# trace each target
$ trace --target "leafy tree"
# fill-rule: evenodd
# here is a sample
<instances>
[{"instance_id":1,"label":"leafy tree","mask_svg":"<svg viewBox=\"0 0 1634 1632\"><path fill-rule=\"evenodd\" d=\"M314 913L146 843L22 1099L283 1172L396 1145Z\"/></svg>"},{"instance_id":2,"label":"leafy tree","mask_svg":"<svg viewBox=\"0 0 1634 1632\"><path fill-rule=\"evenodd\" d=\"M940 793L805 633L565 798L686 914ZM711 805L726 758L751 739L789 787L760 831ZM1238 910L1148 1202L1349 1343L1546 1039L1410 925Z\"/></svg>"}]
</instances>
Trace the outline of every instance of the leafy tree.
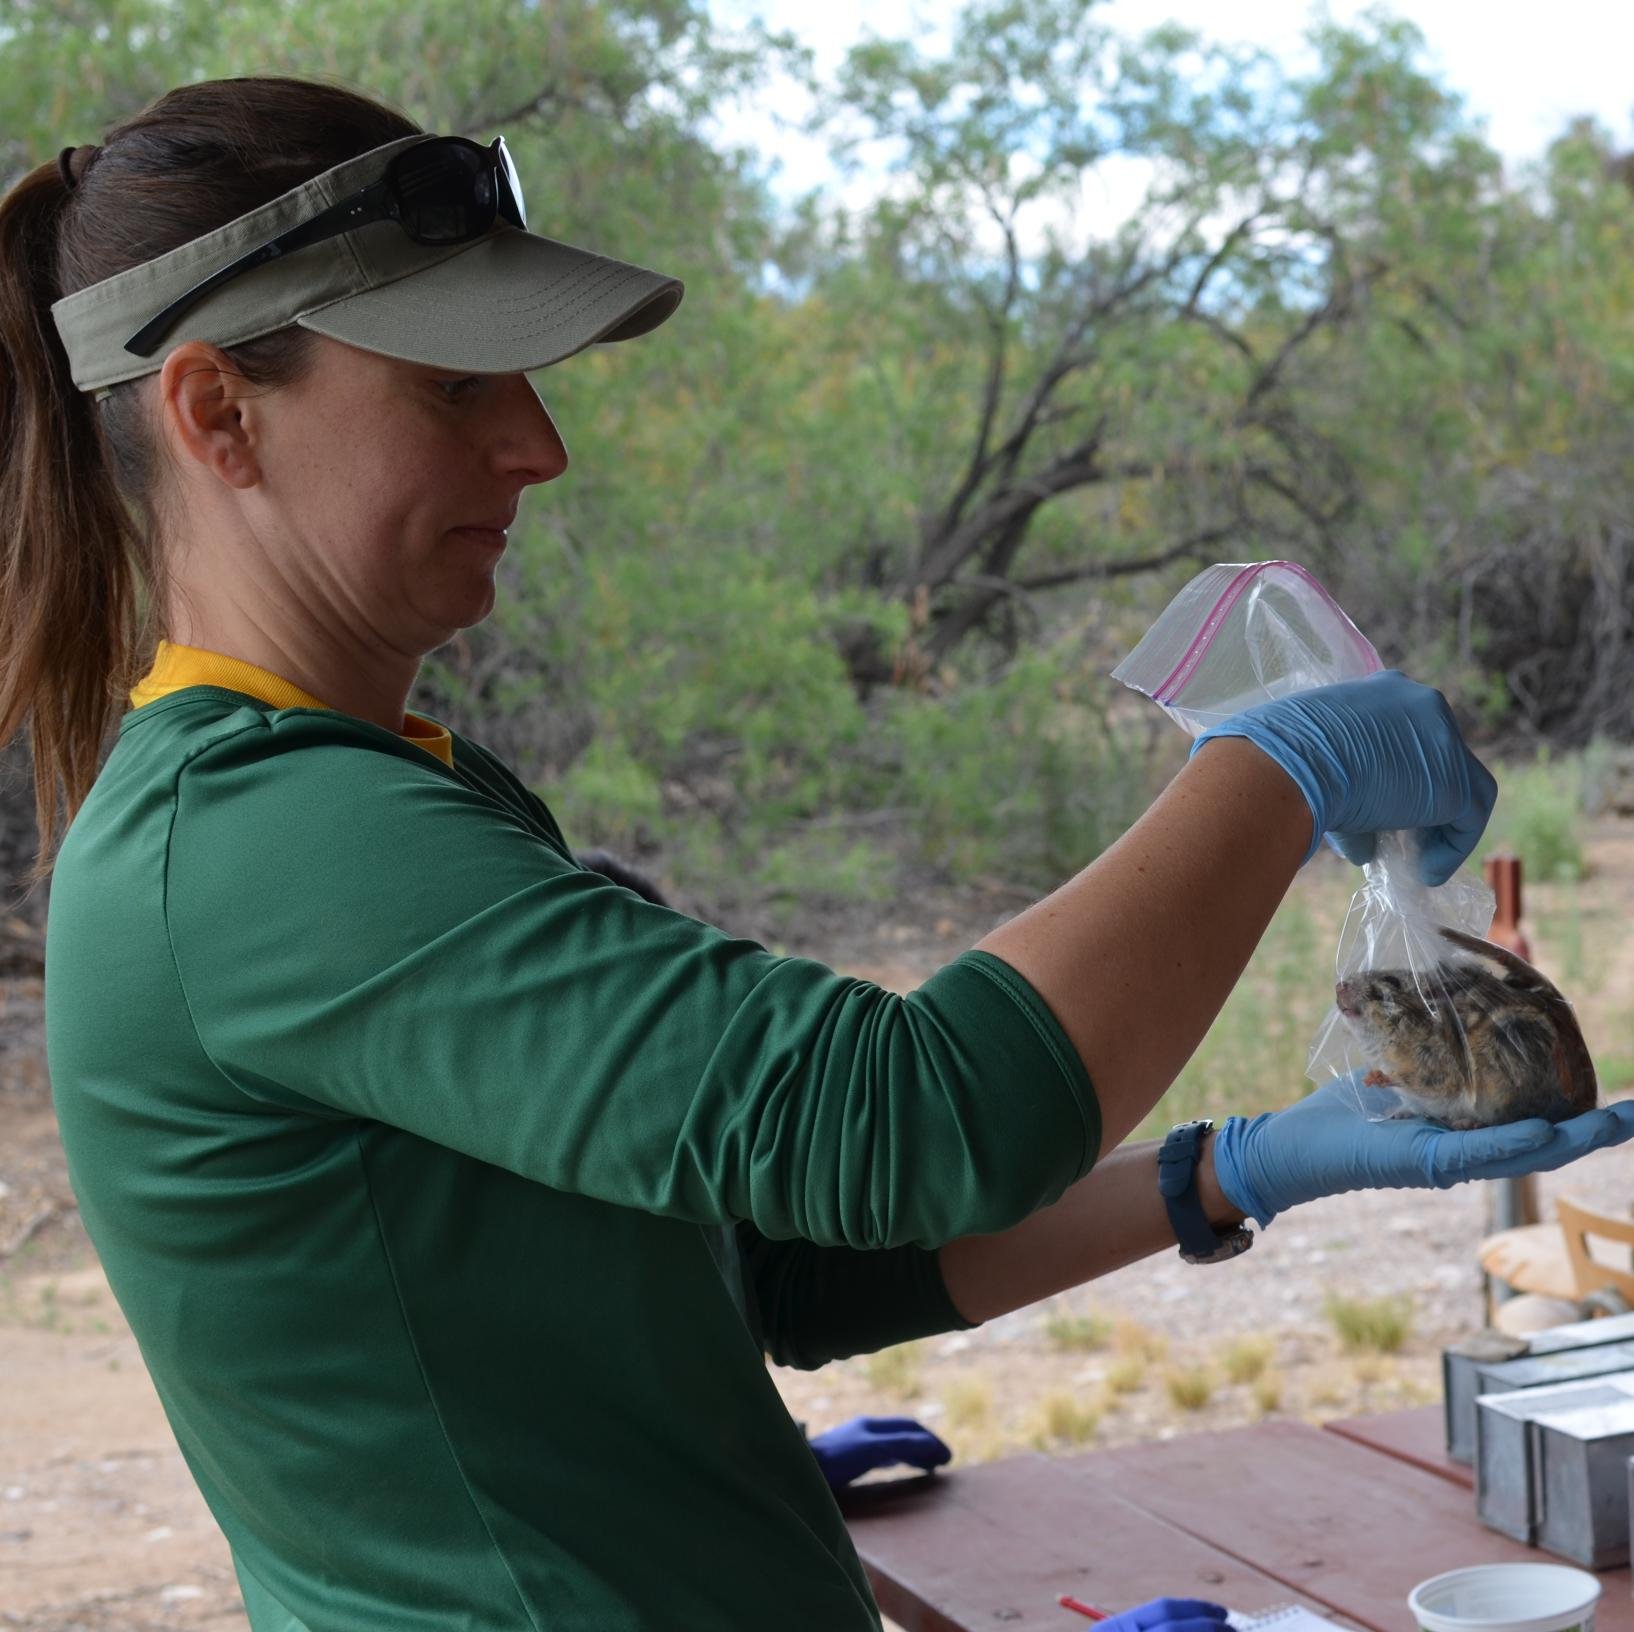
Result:
<instances>
[{"instance_id":1,"label":"leafy tree","mask_svg":"<svg viewBox=\"0 0 1634 1632\"><path fill-rule=\"evenodd\" d=\"M934 668L977 631L994 635L1006 660L1038 627L1045 592L1217 557L1228 550L1318 552L1356 500L1346 448L1305 407L1298 367L1325 350L1367 297L1379 266L1352 248L1351 159L1339 118L1348 108L1337 83L1352 67L1331 51L1314 81L1292 81L1260 52L1211 46L1174 27L1123 42L1100 20L1098 0L986 0L965 9L946 57L930 60L911 42L874 40L853 49L823 113L843 153L884 141L903 184L858 222L836 221L830 263L813 278L813 299L855 313L848 332L879 373L902 382L920 365L914 403L898 388L891 409L910 418L901 441L919 449L912 526L870 530L859 570L885 593L922 609L921 662ZM1149 178L1142 207L1099 234L1062 224L1097 169L1135 166ZM901 679L901 667L865 635L848 649L859 680ZM1386 39L1365 60L1395 69Z\"/></svg>"},{"instance_id":2,"label":"leafy tree","mask_svg":"<svg viewBox=\"0 0 1634 1632\"><path fill-rule=\"evenodd\" d=\"M334 77L391 100L428 128L505 135L517 154L534 230L677 274L688 288L676 317L638 344L594 349L534 377L572 455L564 478L532 493L505 559L496 614L431 657L415 700L496 747L557 804L575 840L666 851L726 902L736 886L855 894L882 886L878 845L897 842L923 866L1048 880L1089 855L1138 808L1158 730L1104 675L1176 585L1205 560L1294 555L1322 574L1390 658L1441 684L1490 729L1561 739L1634 734L1630 564L1634 486L1623 452L1634 384L1633 205L1603 132L1579 126L1524 173L1508 175L1461 103L1425 67L1422 37L1387 11L1314 27L1308 70L1170 28L1124 39L1095 0L971 0L943 50L874 37L853 49L814 117L844 163L884 165L884 195L854 212L817 191L787 211L772 202L761 154L722 147L712 115L779 65L810 78L806 54L762 27L728 35L699 0L546 0L523 9L371 0L67 0L0 9L0 182L185 80L254 70Z\"/></svg>"}]
</instances>

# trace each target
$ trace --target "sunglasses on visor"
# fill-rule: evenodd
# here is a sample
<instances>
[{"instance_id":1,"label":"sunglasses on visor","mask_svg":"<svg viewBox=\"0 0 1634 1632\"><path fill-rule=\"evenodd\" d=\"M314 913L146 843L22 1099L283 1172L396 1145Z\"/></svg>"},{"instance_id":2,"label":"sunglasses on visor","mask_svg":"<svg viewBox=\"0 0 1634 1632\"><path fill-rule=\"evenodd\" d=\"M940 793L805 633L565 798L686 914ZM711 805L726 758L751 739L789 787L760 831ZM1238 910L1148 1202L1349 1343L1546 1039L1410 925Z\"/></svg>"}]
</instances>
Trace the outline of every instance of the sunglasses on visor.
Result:
<instances>
[{"instance_id":1,"label":"sunglasses on visor","mask_svg":"<svg viewBox=\"0 0 1634 1632\"><path fill-rule=\"evenodd\" d=\"M150 356L170 327L194 305L226 281L282 255L381 219L395 220L415 243L450 246L486 235L501 214L516 227L527 228L523 196L512 159L501 136L486 147L461 136L445 136L417 143L393 156L380 178L222 267L170 303L125 342L125 350L140 356Z\"/></svg>"}]
</instances>

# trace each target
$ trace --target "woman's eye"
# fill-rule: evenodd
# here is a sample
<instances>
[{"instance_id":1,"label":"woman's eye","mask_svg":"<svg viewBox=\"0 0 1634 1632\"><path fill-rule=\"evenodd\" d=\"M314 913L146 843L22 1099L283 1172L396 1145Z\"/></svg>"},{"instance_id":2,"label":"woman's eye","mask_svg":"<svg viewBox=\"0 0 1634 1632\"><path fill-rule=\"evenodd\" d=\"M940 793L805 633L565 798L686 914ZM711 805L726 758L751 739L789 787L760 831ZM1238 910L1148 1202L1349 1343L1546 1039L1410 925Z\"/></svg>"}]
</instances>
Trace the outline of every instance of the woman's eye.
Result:
<instances>
[{"instance_id":1,"label":"woman's eye","mask_svg":"<svg viewBox=\"0 0 1634 1632\"><path fill-rule=\"evenodd\" d=\"M458 380L439 382L441 390L450 401L458 400L480 385L480 377L469 376Z\"/></svg>"}]
</instances>

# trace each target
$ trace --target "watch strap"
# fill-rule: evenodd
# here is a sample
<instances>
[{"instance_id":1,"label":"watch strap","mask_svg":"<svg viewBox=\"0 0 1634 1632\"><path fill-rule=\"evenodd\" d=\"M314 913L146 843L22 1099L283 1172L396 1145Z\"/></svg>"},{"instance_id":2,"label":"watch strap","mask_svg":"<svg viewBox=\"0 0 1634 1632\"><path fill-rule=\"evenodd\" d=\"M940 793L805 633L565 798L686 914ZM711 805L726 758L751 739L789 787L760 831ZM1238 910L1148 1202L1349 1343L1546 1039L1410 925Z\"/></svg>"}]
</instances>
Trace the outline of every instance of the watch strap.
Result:
<instances>
[{"instance_id":1,"label":"watch strap","mask_svg":"<svg viewBox=\"0 0 1634 1632\"><path fill-rule=\"evenodd\" d=\"M1170 1130L1158 1152L1158 1183L1183 1260L1192 1263L1214 1263L1235 1257L1252 1245L1253 1235L1240 1224L1221 1235L1208 1220L1196 1188L1196 1171L1204 1138L1214 1125L1211 1119L1203 1118L1179 1124Z\"/></svg>"}]
</instances>

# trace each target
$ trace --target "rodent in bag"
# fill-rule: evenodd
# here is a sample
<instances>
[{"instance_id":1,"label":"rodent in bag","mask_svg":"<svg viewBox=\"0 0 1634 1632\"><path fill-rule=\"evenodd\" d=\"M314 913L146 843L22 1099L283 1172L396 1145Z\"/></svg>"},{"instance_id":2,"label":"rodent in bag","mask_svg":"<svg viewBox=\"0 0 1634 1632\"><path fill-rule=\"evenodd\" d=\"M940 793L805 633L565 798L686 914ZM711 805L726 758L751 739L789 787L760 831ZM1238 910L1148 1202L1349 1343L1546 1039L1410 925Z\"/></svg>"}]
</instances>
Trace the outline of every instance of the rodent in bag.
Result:
<instances>
[{"instance_id":1,"label":"rodent in bag","mask_svg":"<svg viewBox=\"0 0 1634 1632\"><path fill-rule=\"evenodd\" d=\"M1469 956L1449 959L1427 971L1368 969L1341 978L1336 985L1336 1009L1368 1059L1377 1061L1364 1080L1368 1085L1393 1087L1406 1107L1457 1130L1540 1117L1556 1122L1596 1107L1596 1071L1570 1004L1548 979L1512 950L1444 925L1438 934Z\"/></svg>"},{"instance_id":2,"label":"rodent in bag","mask_svg":"<svg viewBox=\"0 0 1634 1632\"><path fill-rule=\"evenodd\" d=\"M1541 1116L1555 1122L1596 1106L1595 1071L1570 1003L1541 973L1513 953L1483 938L1493 919L1494 897L1483 881L1464 870L1437 888L1422 884L1407 833L1380 833L1347 917L1336 959L1336 1000L1311 1044L1307 1071L1317 1084L1340 1077L1358 1113L1373 1120L1410 1113L1428 1115L1455 1129ZM1183 588L1112 675L1152 699L1193 737L1254 703L1372 674L1382 667L1377 651L1311 573L1295 562L1220 563L1199 574Z\"/></svg>"},{"instance_id":3,"label":"rodent in bag","mask_svg":"<svg viewBox=\"0 0 1634 1632\"><path fill-rule=\"evenodd\" d=\"M1313 1081L1350 1077L1354 1105L1372 1119L1411 1113L1429 1116L1457 1130L1538 1117L1557 1122L1597 1105L1595 1069L1571 1004L1545 976L1517 954L1484 938L1493 916L1494 897L1484 883L1462 872L1438 888L1421 883L1406 833L1381 834L1350 908L1336 955L1335 1003L1312 1042L1308 1070Z\"/></svg>"}]
</instances>

